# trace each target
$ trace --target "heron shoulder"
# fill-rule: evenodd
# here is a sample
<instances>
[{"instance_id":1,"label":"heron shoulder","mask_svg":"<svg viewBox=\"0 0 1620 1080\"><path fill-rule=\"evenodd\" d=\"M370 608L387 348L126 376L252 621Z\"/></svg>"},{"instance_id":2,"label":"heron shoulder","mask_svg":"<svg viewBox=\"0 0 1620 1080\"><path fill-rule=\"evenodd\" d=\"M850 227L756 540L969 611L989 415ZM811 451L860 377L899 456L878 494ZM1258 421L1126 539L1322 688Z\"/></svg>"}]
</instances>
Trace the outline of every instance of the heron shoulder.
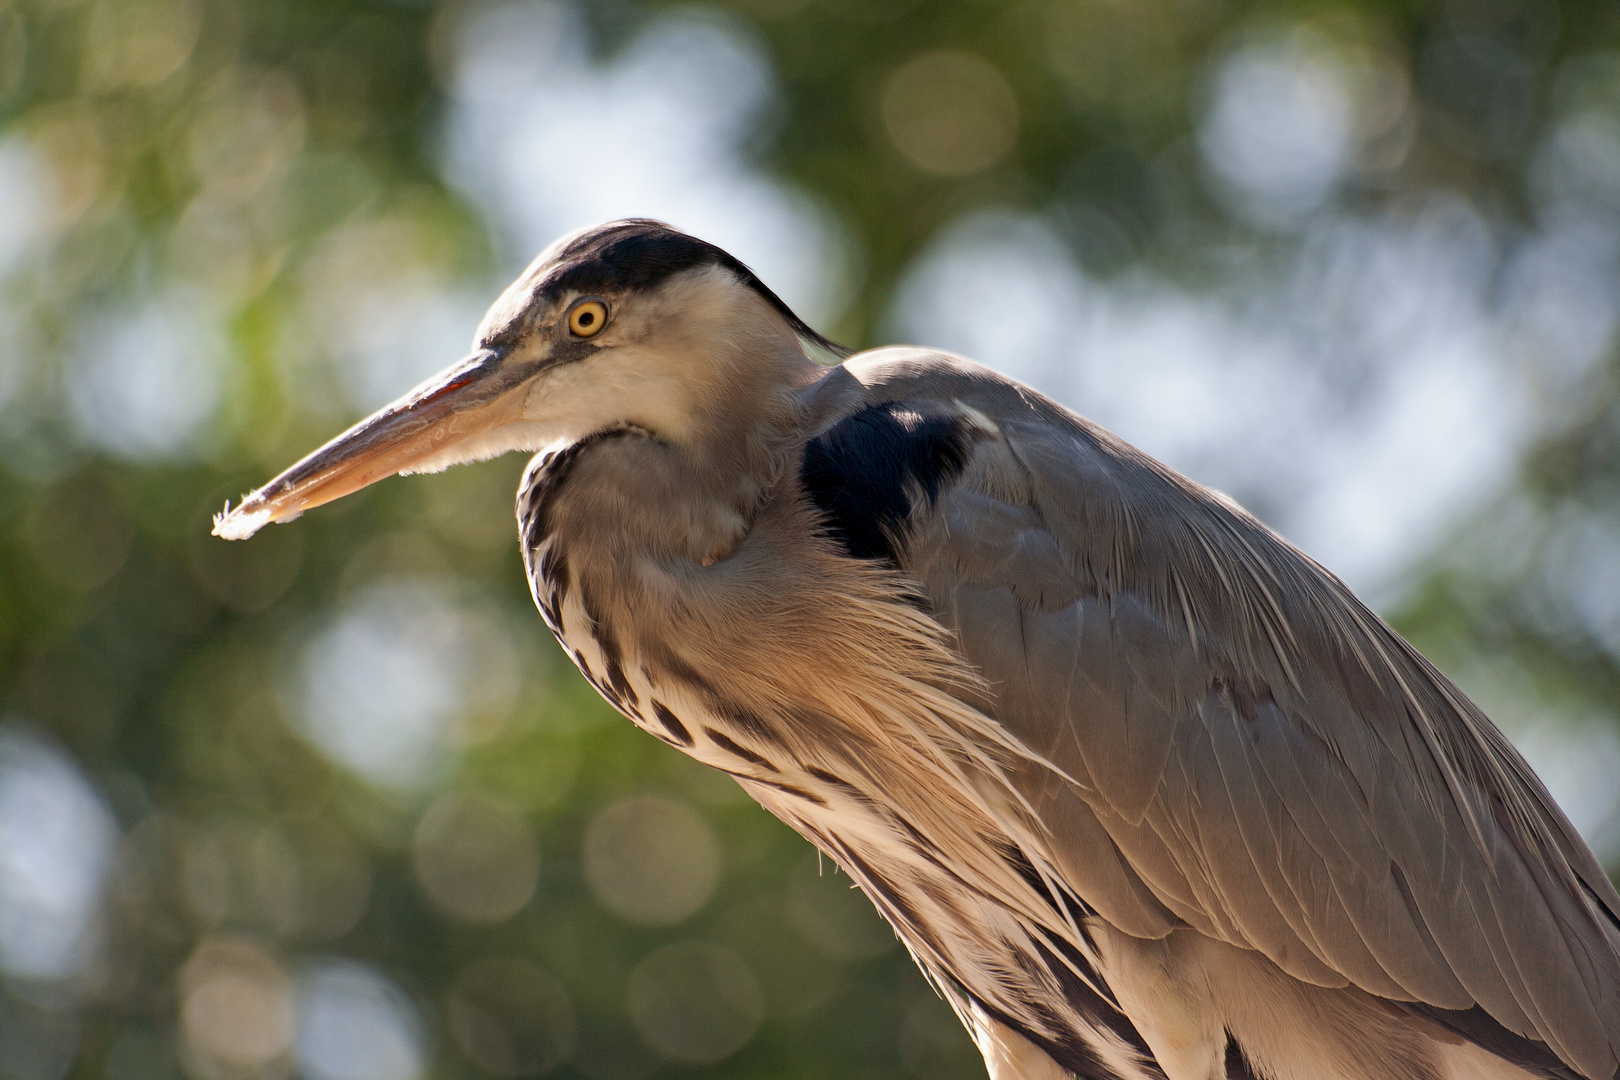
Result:
<instances>
[{"instance_id":1,"label":"heron shoulder","mask_svg":"<svg viewBox=\"0 0 1620 1080\"><path fill-rule=\"evenodd\" d=\"M970 403L987 414L1038 415L1051 410L1079 419L1019 382L984 365L947 351L913 346L888 346L864 351L848 358L840 367L861 387L862 398L868 405L885 401L936 402L947 404L955 399Z\"/></svg>"},{"instance_id":2,"label":"heron shoulder","mask_svg":"<svg viewBox=\"0 0 1620 1080\"><path fill-rule=\"evenodd\" d=\"M949 421L975 449L955 471L965 485L1002 498L1047 499L1058 514L1048 525L1066 540L1098 546L1098 551L1075 552L1076 562L1098 567L1111 564L1124 578L1154 577L1158 558L1187 549L1212 550L1237 563L1298 561L1317 573L1322 571L1228 496L1176 472L1107 429L1011 377L947 351L895 345L855 354L809 391L812 439L836 438L855 415L877 409L927 418L930 423L894 426L893 433L937 442L943 422ZM870 444L869 468L881 471L906 455L890 444Z\"/></svg>"}]
</instances>

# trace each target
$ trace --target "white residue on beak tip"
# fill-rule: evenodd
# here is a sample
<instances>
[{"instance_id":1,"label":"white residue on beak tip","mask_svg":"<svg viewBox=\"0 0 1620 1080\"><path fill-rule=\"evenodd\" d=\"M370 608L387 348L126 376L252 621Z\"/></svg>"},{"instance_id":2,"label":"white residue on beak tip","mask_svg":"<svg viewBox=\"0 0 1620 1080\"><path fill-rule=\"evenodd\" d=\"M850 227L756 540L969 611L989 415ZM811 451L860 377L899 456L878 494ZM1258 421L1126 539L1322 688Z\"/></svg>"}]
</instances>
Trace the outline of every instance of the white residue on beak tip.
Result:
<instances>
[{"instance_id":1,"label":"white residue on beak tip","mask_svg":"<svg viewBox=\"0 0 1620 1080\"><path fill-rule=\"evenodd\" d=\"M212 534L227 540L240 540L249 538L273 518L269 509L258 509L251 511L245 511L245 507L239 507L234 511L230 508L228 500L222 513L214 516Z\"/></svg>"}]
</instances>

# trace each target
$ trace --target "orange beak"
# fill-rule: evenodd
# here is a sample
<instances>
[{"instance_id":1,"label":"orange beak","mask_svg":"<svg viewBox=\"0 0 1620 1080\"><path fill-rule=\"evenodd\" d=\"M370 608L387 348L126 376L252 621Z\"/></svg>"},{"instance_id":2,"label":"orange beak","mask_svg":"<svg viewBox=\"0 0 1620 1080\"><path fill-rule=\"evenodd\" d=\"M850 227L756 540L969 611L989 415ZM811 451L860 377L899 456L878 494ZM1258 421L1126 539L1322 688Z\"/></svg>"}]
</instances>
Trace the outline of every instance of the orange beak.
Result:
<instances>
[{"instance_id":1,"label":"orange beak","mask_svg":"<svg viewBox=\"0 0 1620 1080\"><path fill-rule=\"evenodd\" d=\"M506 365L499 353L485 349L472 354L306 456L261 488L249 493L234 510L228 505L214 520L213 534L228 539L246 539L267 523L290 521L309 509L337 499L394 474L429 467L460 444L519 417L524 395L518 387L534 373L534 365Z\"/></svg>"}]
</instances>

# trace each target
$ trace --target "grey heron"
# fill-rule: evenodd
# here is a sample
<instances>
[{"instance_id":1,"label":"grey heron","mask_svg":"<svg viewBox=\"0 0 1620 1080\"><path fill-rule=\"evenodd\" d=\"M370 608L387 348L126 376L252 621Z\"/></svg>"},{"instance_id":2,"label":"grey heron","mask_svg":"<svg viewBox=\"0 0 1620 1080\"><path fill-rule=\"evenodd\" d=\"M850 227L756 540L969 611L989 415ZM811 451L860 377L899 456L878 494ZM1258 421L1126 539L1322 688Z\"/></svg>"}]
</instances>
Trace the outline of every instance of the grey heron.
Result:
<instances>
[{"instance_id":1,"label":"grey heron","mask_svg":"<svg viewBox=\"0 0 1620 1080\"><path fill-rule=\"evenodd\" d=\"M469 356L314 452L216 519L216 534L238 539L395 473L427 472L516 450L534 452L516 502L522 550L535 602L567 653L611 705L653 736L734 777L753 797L847 869L961 1016L995 1080L1329 1078L1615 1077L1620 1060L1620 895L1524 759L1467 697L1328 572L1239 508L1030 389L967 360L920 348L881 348L823 366L806 345L835 349L732 255L657 222L626 219L557 240L493 303Z\"/></svg>"}]
</instances>

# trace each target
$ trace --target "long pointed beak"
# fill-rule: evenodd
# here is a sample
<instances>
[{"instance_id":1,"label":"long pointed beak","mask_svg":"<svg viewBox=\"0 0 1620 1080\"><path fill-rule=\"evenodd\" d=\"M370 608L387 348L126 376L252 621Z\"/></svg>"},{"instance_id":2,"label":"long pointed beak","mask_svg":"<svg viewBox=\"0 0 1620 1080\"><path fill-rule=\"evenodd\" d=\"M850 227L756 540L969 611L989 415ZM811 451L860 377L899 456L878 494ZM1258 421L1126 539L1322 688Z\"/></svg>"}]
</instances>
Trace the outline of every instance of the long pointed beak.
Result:
<instances>
[{"instance_id":1,"label":"long pointed beak","mask_svg":"<svg viewBox=\"0 0 1620 1080\"><path fill-rule=\"evenodd\" d=\"M534 370L514 371L502 359L495 351L479 350L314 451L262 487L246 495L240 505L215 516L213 534L230 540L247 538L269 522L287 522L309 509L335 500L389 476L425 466L457 445L517 417L523 395L511 392Z\"/></svg>"}]
</instances>

